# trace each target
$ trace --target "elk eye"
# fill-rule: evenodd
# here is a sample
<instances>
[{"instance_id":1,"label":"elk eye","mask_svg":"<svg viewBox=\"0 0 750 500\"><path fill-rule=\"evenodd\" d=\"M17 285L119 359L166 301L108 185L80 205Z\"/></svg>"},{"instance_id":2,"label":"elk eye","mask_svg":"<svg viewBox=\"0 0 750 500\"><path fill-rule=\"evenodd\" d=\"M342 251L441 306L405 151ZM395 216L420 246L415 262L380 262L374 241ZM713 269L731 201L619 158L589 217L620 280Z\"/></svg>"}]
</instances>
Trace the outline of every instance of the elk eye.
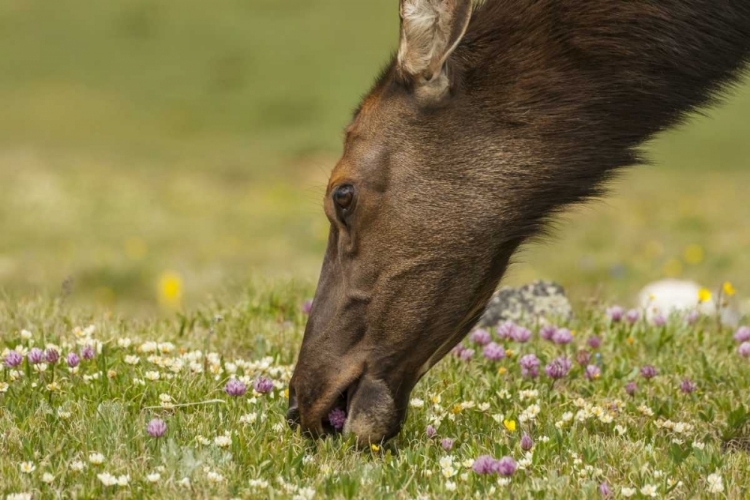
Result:
<instances>
[{"instance_id":1,"label":"elk eye","mask_svg":"<svg viewBox=\"0 0 750 500\"><path fill-rule=\"evenodd\" d=\"M354 187L348 184L344 184L336 188L333 193L333 200L339 210L346 211L352 206L354 198Z\"/></svg>"}]
</instances>

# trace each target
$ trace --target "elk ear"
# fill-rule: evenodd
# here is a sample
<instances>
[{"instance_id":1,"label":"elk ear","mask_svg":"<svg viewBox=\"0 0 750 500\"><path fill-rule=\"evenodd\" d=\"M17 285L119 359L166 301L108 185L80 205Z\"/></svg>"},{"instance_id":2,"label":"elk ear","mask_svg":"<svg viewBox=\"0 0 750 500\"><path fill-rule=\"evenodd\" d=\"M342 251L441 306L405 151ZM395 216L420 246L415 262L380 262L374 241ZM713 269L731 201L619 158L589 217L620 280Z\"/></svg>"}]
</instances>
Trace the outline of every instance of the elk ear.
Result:
<instances>
[{"instance_id":1,"label":"elk ear","mask_svg":"<svg viewBox=\"0 0 750 500\"><path fill-rule=\"evenodd\" d=\"M414 84L417 94L437 98L441 97L449 91L450 83L445 68L445 62L460 42L469 24L472 10L472 0L400 0L401 35L397 59L399 72Z\"/></svg>"}]
</instances>

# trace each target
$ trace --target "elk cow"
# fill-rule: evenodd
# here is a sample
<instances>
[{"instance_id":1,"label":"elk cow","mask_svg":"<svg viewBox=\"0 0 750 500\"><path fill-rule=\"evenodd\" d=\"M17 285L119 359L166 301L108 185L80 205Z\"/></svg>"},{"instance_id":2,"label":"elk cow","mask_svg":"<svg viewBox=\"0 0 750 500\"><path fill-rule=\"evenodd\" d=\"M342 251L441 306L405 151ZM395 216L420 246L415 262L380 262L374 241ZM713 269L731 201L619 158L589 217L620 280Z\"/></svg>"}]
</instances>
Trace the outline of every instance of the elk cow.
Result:
<instances>
[{"instance_id":1,"label":"elk cow","mask_svg":"<svg viewBox=\"0 0 750 500\"><path fill-rule=\"evenodd\" d=\"M471 0L401 0L399 49L362 102L347 129L343 155L331 173L323 204L331 228L319 281L290 389L288 418L316 437L332 430L326 416L335 407L347 410L345 430L361 444L386 440L397 434L406 416L408 397L418 380L469 332L498 284L518 246L544 228L545 222L564 208L601 193L603 185L618 169L640 163L638 147L654 134L678 123L690 110L711 104L740 74L750 55L750 0L488 0L474 5Z\"/></svg>"}]
</instances>

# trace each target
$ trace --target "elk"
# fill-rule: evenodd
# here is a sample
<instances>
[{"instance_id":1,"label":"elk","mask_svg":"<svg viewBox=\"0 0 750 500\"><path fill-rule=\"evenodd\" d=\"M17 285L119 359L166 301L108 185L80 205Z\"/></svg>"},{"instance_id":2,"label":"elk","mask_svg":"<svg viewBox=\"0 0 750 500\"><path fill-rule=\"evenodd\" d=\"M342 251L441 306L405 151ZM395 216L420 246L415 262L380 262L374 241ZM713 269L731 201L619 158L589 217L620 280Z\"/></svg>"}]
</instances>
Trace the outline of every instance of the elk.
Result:
<instances>
[{"instance_id":1,"label":"elk","mask_svg":"<svg viewBox=\"0 0 750 500\"><path fill-rule=\"evenodd\" d=\"M400 35L399 48L357 110L347 128L342 157L332 171L323 203L331 229L317 288L290 388L288 419L315 437L332 431L326 417L333 408L345 409L348 416L343 430L363 446L395 437L405 420L409 395L420 378L467 334L478 319L520 244L541 233L549 219L567 207L603 193L605 184L619 169L641 163L638 146L660 131L679 123L690 111L714 103L740 75L750 55L750 2L743 0L490 0L474 5L471 0L400 0Z\"/></svg>"}]
</instances>

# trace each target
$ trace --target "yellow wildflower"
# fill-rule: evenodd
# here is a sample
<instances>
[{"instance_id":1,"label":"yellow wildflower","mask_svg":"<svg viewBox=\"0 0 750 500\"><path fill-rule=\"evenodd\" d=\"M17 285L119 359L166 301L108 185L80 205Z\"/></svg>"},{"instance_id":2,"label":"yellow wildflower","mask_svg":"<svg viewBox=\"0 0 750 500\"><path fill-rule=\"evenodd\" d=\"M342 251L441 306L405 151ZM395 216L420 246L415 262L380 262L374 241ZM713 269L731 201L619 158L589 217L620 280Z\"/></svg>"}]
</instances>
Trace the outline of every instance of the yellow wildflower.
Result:
<instances>
[{"instance_id":1,"label":"yellow wildflower","mask_svg":"<svg viewBox=\"0 0 750 500\"><path fill-rule=\"evenodd\" d=\"M379 446L375 444L371 444L370 449L371 447L372 452L376 452L380 451L380 446Z\"/></svg>"},{"instance_id":2,"label":"yellow wildflower","mask_svg":"<svg viewBox=\"0 0 750 500\"><path fill-rule=\"evenodd\" d=\"M630 336L626 338L626 343L627 341L628 345L633 345L635 340L632 336Z\"/></svg>"},{"instance_id":3,"label":"yellow wildflower","mask_svg":"<svg viewBox=\"0 0 750 500\"><path fill-rule=\"evenodd\" d=\"M698 299L699 303L706 302L711 300L711 292L707 289L705 288L701 288L698 292Z\"/></svg>"},{"instance_id":4,"label":"yellow wildflower","mask_svg":"<svg viewBox=\"0 0 750 500\"><path fill-rule=\"evenodd\" d=\"M179 308L182 298L182 279L179 274L172 272L165 272L159 277L158 293L159 301L164 307L173 308Z\"/></svg>"},{"instance_id":5,"label":"yellow wildflower","mask_svg":"<svg viewBox=\"0 0 750 500\"><path fill-rule=\"evenodd\" d=\"M731 283L727 281L723 283L722 289L725 296L732 296L737 292Z\"/></svg>"},{"instance_id":6,"label":"yellow wildflower","mask_svg":"<svg viewBox=\"0 0 750 500\"><path fill-rule=\"evenodd\" d=\"M506 429L511 432L514 432L516 429L516 421L514 420L509 420L505 419L504 421L503 419L503 424Z\"/></svg>"},{"instance_id":7,"label":"yellow wildflower","mask_svg":"<svg viewBox=\"0 0 750 500\"><path fill-rule=\"evenodd\" d=\"M452 410L451 410L453 414L457 414L461 412L463 408L461 404L455 404L452 408Z\"/></svg>"},{"instance_id":8,"label":"yellow wildflower","mask_svg":"<svg viewBox=\"0 0 750 500\"><path fill-rule=\"evenodd\" d=\"M505 351L506 357L508 357L509 358L514 356L514 351L510 349L506 349Z\"/></svg>"},{"instance_id":9,"label":"yellow wildflower","mask_svg":"<svg viewBox=\"0 0 750 500\"><path fill-rule=\"evenodd\" d=\"M506 368L501 366L501 367L498 368L498 374L500 375L504 375L507 371L507 369Z\"/></svg>"}]
</instances>

